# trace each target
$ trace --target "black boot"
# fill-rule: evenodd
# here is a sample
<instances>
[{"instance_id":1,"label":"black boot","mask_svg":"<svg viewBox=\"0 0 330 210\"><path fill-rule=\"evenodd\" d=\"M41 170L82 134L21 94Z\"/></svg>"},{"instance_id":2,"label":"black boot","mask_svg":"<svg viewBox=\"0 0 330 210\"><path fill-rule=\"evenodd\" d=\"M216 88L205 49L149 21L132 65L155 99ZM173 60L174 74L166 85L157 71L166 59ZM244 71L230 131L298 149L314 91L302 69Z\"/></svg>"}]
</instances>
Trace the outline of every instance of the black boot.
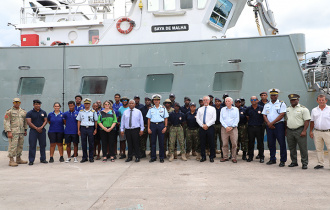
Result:
<instances>
[{"instance_id":1,"label":"black boot","mask_svg":"<svg viewBox=\"0 0 330 210\"><path fill-rule=\"evenodd\" d=\"M247 160L246 156L246 152L244 151L243 150L242 160Z\"/></svg>"}]
</instances>

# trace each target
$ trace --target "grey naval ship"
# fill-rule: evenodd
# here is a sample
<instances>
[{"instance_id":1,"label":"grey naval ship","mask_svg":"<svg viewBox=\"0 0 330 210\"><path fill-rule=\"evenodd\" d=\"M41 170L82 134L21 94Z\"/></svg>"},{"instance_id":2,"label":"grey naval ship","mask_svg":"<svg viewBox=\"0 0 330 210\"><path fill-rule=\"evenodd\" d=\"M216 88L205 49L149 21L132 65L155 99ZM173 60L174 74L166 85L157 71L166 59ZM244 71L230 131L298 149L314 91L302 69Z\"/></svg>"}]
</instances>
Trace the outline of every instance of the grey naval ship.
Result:
<instances>
[{"instance_id":1,"label":"grey naval ship","mask_svg":"<svg viewBox=\"0 0 330 210\"><path fill-rule=\"evenodd\" d=\"M112 99L115 93L131 97L138 95L142 98L156 93L161 94L165 100L170 93L175 93L179 103L187 95L195 102L204 95L212 94L220 98L225 92L234 98L242 97L247 99L271 88L280 88L280 99L289 104L288 94L296 93L301 96L300 102L311 110L316 105L316 97L321 92L328 93L327 77L315 80L315 71L309 71L310 76L305 76L299 63L305 53L305 34L279 35L274 16L266 0L121 0L116 2L112 0L40 0L25 2L24 0L20 13L20 23L12 24L16 30L20 30L21 46L7 47L0 48L1 96L0 112L4 114L6 110L12 106L12 99L18 97L22 100L22 108L28 111L32 109L32 99L41 99L43 108L47 113L53 111L53 102L61 102L63 109L67 112L67 102L74 99L77 94L90 98L94 101ZM257 29L265 36L242 38L225 38L226 31L234 27L245 6L250 6L256 17ZM0 142L0 150L7 150L8 140L1 123L2 136ZM314 148L313 141L309 139L309 149ZM28 149L28 140L26 136L24 149ZM124 15L117 16L119 8Z\"/></svg>"}]
</instances>

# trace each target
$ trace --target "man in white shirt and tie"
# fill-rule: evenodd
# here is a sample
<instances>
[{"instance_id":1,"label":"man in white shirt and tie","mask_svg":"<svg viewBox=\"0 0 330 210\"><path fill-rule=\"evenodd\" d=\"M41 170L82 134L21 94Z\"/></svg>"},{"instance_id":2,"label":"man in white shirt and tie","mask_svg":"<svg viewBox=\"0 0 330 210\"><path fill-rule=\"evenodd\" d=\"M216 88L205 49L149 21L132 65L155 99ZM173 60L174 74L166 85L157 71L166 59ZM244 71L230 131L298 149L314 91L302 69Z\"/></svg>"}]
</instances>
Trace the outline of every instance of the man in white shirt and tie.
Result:
<instances>
[{"instance_id":1,"label":"man in white shirt and tie","mask_svg":"<svg viewBox=\"0 0 330 210\"><path fill-rule=\"evenodd\" d=\"M204 106L199 108L197 112L196 119L196 120L200 127L199 131L201 147L201 154L202 158L201 158L200 162L202 162L206 161L205 146L206 141L208 141L210 149L210 154L209 159L210 157L210 162L214 162L215 155L214 140L214 136L215 130L213 125L215 124L216 118L216 111L214 107L213 106L209 106L210 101L210 97L208 96L204 96L203 98L203 102Z\"/></svg>"}]
</instances>

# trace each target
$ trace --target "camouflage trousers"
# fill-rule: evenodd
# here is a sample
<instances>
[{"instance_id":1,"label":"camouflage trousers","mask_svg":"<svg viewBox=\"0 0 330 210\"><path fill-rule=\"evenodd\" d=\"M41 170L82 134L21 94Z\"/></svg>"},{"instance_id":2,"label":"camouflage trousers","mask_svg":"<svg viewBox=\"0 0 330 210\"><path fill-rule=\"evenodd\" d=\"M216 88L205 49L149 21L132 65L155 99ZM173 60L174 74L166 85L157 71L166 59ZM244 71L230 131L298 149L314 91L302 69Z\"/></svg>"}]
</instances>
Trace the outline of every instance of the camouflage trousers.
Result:
<instances>
[{"instance_id":1,"label":"camouflage trousers","mask_svg":"<svg viewBox=\"0 0 330 210\"><path fill-rule=\"evenodd\" d=\"M214 136L215 140L214 140L215 142L214 144L215 146L216 151L218 148L217 140L219 136L220 148L220 150L222 150L223 142L222 144L221 133L221 124L215 124L214 126L215 130L215 134Z\"/></svg>"},{"instance_id":2,"label":"camouflage trousers","mask_svg":"<svg viewBox=\"0 0 330 210\"><path fill-rule=\"evenodd\" d=\"M145 128L142 136L140 136L140 151L146 151L147 147L146 144L147 146L147 140L149 135L149 143L150 144L151 135L148 134L148 127L149 126L145 125ZM150 147L151 149L151 146L149 145Z\"/></svg>"},{"instance_id":3,"label":"camouflage trousers","mask_svg":"<svg viewBox=\"0 0 330 210\"><path fill-rule=\"evenodd\" d=\"M180 125L180 127L176 127L172 126L170 130L169 137L170 135L169 148L169 155L174 154L176 140L178 140L180 146L181 154L185 154L185 148L184 133L183 129Z\"/></svg>"},{"instance_id":4,"label":"camouflage trousers","mask_svg":"<svg viewBox=\"0 0 330 210\"><path fill-rule=\"evenodd\" d=\"M240 149L244 152L248 152L248 139L247 124L242 124L244 125L238 125L238 140L237 149L242 148Z\"/></svg>"},{"instance_id":5,"label":"camouflage trousers","mask_svg":"<svg viewBox=\"0 0 330 210\"><path fill-rule=\"evenodd\" d=\"M186 153L190 153L192 151L190 150L200 153L200 149L199 134L199 128L192 130L187 129L186 136Z\"/></svg>"},{"instance_id":6,"label":"camouflage trousers","mask_svg":"<svg viewBox=\"0 0 330 210\"><path fill-rule=\"evenodd\" d=\"M169 137L171 126L168 126L164 135L164 148L165 154L168 149L169 143L169 141L170 137Z\"/></svg>"},{"instance_id":7,"label":"camouflage trousers","mask_svg":"<svg viewBox=\"0 0 330 210\"><path fill-rule=\"evenodd\" d=\"M13 137L8 139L9 144L8 149L8 157L12 158L13 157L20 157L22 154L23 147L24 141L24 134L22 133L12 133Z\"/></svg>"}]
</instances>

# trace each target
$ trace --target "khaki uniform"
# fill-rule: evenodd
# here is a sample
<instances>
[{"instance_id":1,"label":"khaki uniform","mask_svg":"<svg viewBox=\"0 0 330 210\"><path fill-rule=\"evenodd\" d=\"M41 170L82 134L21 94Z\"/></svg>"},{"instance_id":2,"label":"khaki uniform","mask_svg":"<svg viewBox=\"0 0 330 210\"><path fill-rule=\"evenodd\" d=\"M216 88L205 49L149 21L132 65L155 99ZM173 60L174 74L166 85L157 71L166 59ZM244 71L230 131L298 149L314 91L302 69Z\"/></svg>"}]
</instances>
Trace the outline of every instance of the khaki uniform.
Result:
<instances>
[{"instance_id":1,"label":"khaki uniform","mask_svg":"<svg viewBox=\"0 0 330 210\"><path fill-rule=\"evenodd\" d=\"M306 107L299 104L298 104L294 107L291 106L287 107L287 109L285 119L287 123L287 140L288 146L290 150L290 157L292 161L292 163L297 164L297 145L298 143L301 155L301 161L303 165L308 165L308 159L307 138L307 134L305 137L301 137L300 135L303 130L305 121L311 119L311 117L309 111Z\"/></svg>"},{"instance_id":2,"label":"khaki uniform","mask_svg":"<svg viewBox=\"0 0 330 210\"><path fill-rule=\"evenodd\" d=\"M20 157L22 154L23 147L24 141L24 134L26 131L28 127L26 120L26 116L27 112L23 109L22 108L16 109L13 107L8 110L7 111L4 118L4 126L5 132L12 132L13 137L8 139L9 144L8 149L8 157L11 158L16 157Z\"/></svg>"}]
</instances>

